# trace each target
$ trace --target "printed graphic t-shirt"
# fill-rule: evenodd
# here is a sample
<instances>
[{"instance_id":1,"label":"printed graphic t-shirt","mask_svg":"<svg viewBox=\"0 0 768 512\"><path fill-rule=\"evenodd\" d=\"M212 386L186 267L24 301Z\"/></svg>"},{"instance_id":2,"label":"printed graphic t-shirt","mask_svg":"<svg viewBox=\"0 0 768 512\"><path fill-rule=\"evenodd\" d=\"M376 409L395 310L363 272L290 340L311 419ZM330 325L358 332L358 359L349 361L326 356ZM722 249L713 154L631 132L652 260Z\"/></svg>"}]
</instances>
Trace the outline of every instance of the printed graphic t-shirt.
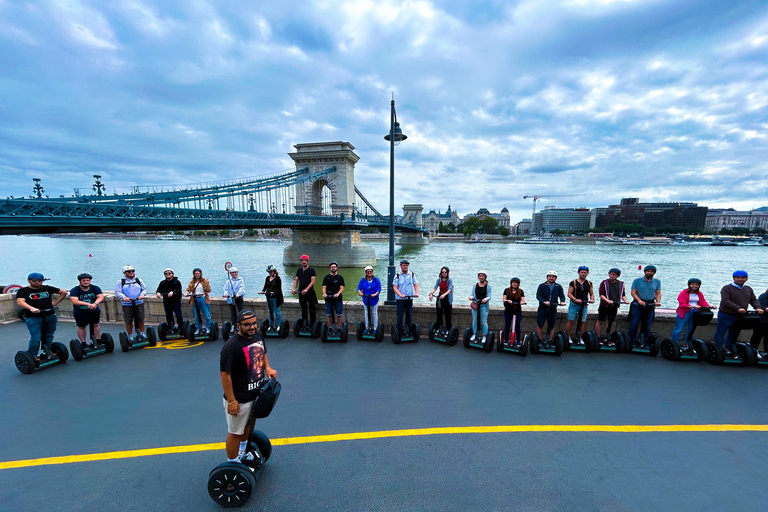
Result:
<instances>
[{"instance_id":1,"label":"printed graphic t-shirt","mask_svg":"<svg viewBox=\"0 0 768 512\"><path fill-rule=\"evenodd\" d=\"M255 400L258 395L258 383L266 378L262 365L267 349L261 333L256 332L252 338L244 338L238 333L232 336L225 344L220 353L220 371L230 373L235 397L238 402L245 403Z\"/></svg>"},{"instance_id":2,"label":"printed graphic t-shirt","mask_svg":"<svg viewBox=\"0 0 768 512\"><path fill-rule=\"evenodd\" d=\"M48 285L44 285L37 289L33 289L29 286L21 288L17 293L16 298L23 298L27 304L41 310L52 309L52 294L59 294L59 289ZM42 316L42 313L33 313L27 310L24 311L25 316L36 317Z\"/></svg>"},{"instance_id":3,"label":"printed graphic t-shirt","mask_svg":"<svg viewBox=\"0 0 768 512\"><path fill-rule=\"evenodd\" d=\"M97 296L103 293L99 286L91 285L88 291L84 291L79 285L70 290L69 295L83 302L90 304L95 303ZM88 306L73 306L73 312L80 310L84 311L89 309ZM98 304L94 311L100 311Z\"/></svg>"},{"instance_id":4,"label":"printed graphic t-shirt","mask_svg":"<svg viewBox=\"0 0 768 512\"><path fill-rule=\"evenodd\" d=\"M342 301L342 295L339 295L339 297L334 299L332 296L340 291L342 286L345 286L345 282L343 277L339 274L333 275L329 274L324 277L322 284L326 289L327 300L332 301Z\"/></svg>"}]
</instances>

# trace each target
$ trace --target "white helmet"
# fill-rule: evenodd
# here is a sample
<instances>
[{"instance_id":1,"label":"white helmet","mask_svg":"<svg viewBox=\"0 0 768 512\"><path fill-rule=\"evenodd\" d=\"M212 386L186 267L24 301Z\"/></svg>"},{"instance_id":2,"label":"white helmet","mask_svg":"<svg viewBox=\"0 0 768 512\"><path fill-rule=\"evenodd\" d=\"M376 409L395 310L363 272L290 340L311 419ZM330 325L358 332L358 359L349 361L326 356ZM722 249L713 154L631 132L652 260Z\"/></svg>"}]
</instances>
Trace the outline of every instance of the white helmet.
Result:
<instances>
[{"instance_id":1,"label":"white helmet","mask_svg":"<svg viewBox=\"0 0 768 512\"><path fill-rule=\"evenodd\" d=\"M488 275L486 271L484 270L480 270L478 273L478 275L481 274L485 275L487 279L487 275Z\"/></svg>"},{"instance_id":2,"label":"white helmet","mask_svg":"<svg viewBox=\"0 0 768 512\"><path fill-rule=\"evenodd\" d=\"M125 272L135 270L135 268L131 265L126 265L122 267L122 272L125 273Z\"/></svg>"},{"instance_id":3,"label":"white helmet","mask_svg":"<svg viewBox=\"0 0 768 512\"><path fill-rule=\"evenodd\" d=\"M229 272L231 273L238 272L238 268L234 266L232 266L229 268Z\"/></svg>"},{"instance_id":4,"label":"white helmet","mask_svg":"<svg viewBox=\"0 0 768 512\"><path fill-rule=\"evenodd\" d=\"M550 270L549 272L548 270L547 276L551 275L557 277L557 272L554 270Z\"/></svg>"},{"instance_id":5,"label":"white helmet","mask_svg":"<svg viewBox=\"0 0 768 512\"><path fill-rule=\"evenodd\" d=\"M372 271L374 270L372 266L368 265L370 266L366 266L364 270L366 273L368 270Z\"/></svg>"}]
</instances>

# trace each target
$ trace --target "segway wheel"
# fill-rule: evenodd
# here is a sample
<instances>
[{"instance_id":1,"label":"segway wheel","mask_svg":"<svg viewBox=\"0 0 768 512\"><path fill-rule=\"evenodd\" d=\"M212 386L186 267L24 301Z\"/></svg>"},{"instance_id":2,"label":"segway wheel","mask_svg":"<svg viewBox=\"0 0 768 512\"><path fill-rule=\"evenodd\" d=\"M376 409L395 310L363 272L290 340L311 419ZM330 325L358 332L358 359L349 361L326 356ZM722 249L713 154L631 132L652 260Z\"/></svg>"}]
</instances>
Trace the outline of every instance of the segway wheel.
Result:
<instances>
[{"instance_id":1,"label":"segway wheel","mask_svg":"<svg viewBox=\"0 0 768 512\"><path fill-rule=\"evenodd\" d=\"M615 347L615 351L619 353L624 352L624 340L622 335L618 332L614 332L610 334L608 339L613 343Z\"/></svg>"},{"instance_id":2,"label":"segway wheel","mask_svg":"<svg viewBox=\"0 0 768 512\"><path fill-rule=\"evenodd\" d=\"M231 333L232 325L229 321L225 321L223 324L222 331L222 337L225 342L229 339Z\"/></svg>"},{"instance_id":3,"label":"segway wheel","mask_svg":"<svg viewBox=\"0 0 768 512\"><path fill-rule=\"evenodd\" d=\"M707 355L706 359L708 363L715 365L723 364L725 358L724 353L720 346L712 341L706 342L707 348Z\"/></svg>"},{"instance_id":4,"label":"segway wheel","mask_svg":"<svg viewBox=\"0 0 768 512\"><path fill-rule=\"evenodd\" d=\"M401 340L400 339L400 333L398 327L394 324L391 329L391 335L393 344L399 344Z\"/></svg>"},{"instance_id":5,"label":"segway wheel","mask_svg":"<svg viewBox=\"0 0 768 512\"><path fill-rule=\"evenodd\" d=\"M219 327L217 322L213 321L211 324L211 327L209 331L209 335L207 341L217 341L219 337Z\"/></svg>"},{"instance_id":6,"label":"segway wheel","mask_svg":"<svg viewBox=\"0 0 768 512\"><path fill-rule=\"evenodd\" d=\"M272 446L271 442L267 436L262 432L258 430L254 430L249 439L250 443L254 443L258 448L262 456L262 463L266 463L269 459L271 455L272 451Z\"/></svg>"},{"instance_id":7,"label":"segway wheel","mask_svg":"<svg viewBox=\"0 0 768 512\"><path fill-rule=\"evenodd\" d=\"M736 343L734 348L736 349L741 359L742 365L747 366L753 366L757 364L757 355L755 350L749 343Z\"/></svg>"},{"instance_id":8,"label":"segway wheel","mask_svg":"<svg viewBox=\"0 0 768 512\"><path fill-rule=\"evenodd\" d=\"M599 350L599 342L598 337L596 332L592 331L588 331L584 333L582 338L585 342L587 348L586 349L587 352L591 352Z\"/></svg>"},{"instance_id":9,"label":"segway wheel","mask_svg":"<svg viewBox=\"0 0 768 512\"><path fill-rule=\"evenodd\" d=\"M328 328L327 324L323 323L321 327L320 331L322 342L324 343L328 341Z\"/></svg>"},{"instance_id":10,"label":"segway wheel","mask_svg":"<svg viewBox=\"0 0 768 512\"><path fill-rule=\"evenodd\" d=\"M195 334L196 328L195 324L191 323L190 322L187 326L186 331L186 336L187 340L191 342L195 341ZM124 333L121 333L121 337L122 335ZM122 344L122 340L121 338L121 342Z\"/></svg>"},{"instance_id":11,"label":"segway wheel","mask_svg":"<svg viewBox=\"0 0 768 512\"><path fill-rule=\"evenodd\" d=\"M121 331L119 334L119 341L121 348L122 352L128 352L128 351L130 347L128 339L128 336L126 332Z\"/></svg>"},{"instance_id":12,"label":"segway wheel","mask_svg":"<svg viewBox=\"0 0 768 512\"><path fill-rule=\"evenodd\" d=\"M646 342L650 349L649 356L654 357L659 353L660 336L657 332L651 331Z\"/></svg>"},{"instance_id":13,"label":"segway wheel","mask_svg":"<svg viewBox=\"0 0 768 512\"><path fill-rule=\"evenodd\" d=\"M565 347L566 341L566 337L561 333L555 335L555 350L554 355L558 356L562 355Z\"/></svg>"},{"instance_id":14,"label":"segway wheel","mask_svg":"<svg viewBox=\"0 0 768 512\"><path fill-rule=\"evenodd\" d=\"M313 327L312 333L312 337L315 339L319 338L321 335L321 330L323 325L326 325L319 321L316 321Z\"/></svg>"},{"instance_id":15,"label":"segway wheel","mask_svg":"<svg viewBox=\"0 0 768 512\"><path fill-rule=\"evenodd\" d=\"M236 462L228 462L218 466L211 471L208 481L208 492L210 497L219 505L228 508L238 507L244 505L250 497L256 485L256 478L250 469L244 465Z\"/></svg>"},{"instance_id":16,"label":"segway wheel","mask_svg":"<svg viewBox=\"0 0 768 512\"><path fill-rule=\"evenodd\" d=\"M632 352L631 341L628 334L629 333L623 332L621 334L620 332L623 342L623 347L622 352L627 353Z\"/></svg>"},{"instance_id":17,"label":"segway wheel","mask_svg":"<svg viewBox=\"0 0 768 512\"><path fill-rule=\"evenodd\" d=\"M670 338L664 338L660 344L660 352L663 357L668 360L673 361L680 359L680 350L679 346L675 341Z\"/></svg>"},{"instance_id":18,"label":"segway wheel","mask_svg":"<svg viewBox=\"0 0 768 512\"><path fill-rule=\"evenodd\" d=\"M418 342L420 338L420 328L418 324L414 323L411 326L410 331L413 338L412 342Z\"/></svg>"},{"instance_id":19,"label":"segway wheel","mask_svg":"<svg viewBox=\"0 0 768 512\"><path fill-rule=\"evenodd\" d=\"M360 341L363 339L363 335L365 327L365 326L364 322L358 322L356 332L357 339Z\"/></svg>"},{"instance_id":20,"label":"segway wheel","mask_svg":"<svg viewBox=\"0 0 768 512\"><path fill-rule=\"evenodd\" d=\"M158 339L161 341L167 341L167 337L168 325L166 322L162 322L158 325L157 329L158 333Z\"/></svg>"},{"instance_id":21,"label":"segway wheel","mask_svg":"<svg viewBox=\"0 0 768 512\"><path fill-rule=\"evenodd\" d=\"M433 342L435 341L436 327L436 322L434 322L430 324L428 332L428 336L429 340Z\"/></svg>"},{"instance_id":22,"label":"segway wheel","mask_svg":"<svg viewBox=\"0 0 768 512\"><path fill-rule=\"evenodd\" d=\"M105 347L107 353L113 353L115 346L114 341L112 335L108 333L102 333L101 338L101 342Z\"/></svg>"},{"instance_id":23,"label":"segway wheel","mask_svg":"<svg viewBox=\"0 0 768 512\"><path fill-rule=\"evenodd\" d=\"M70 340L70 349L72 353L74 360L79 361L83 359L84 355L83 349L81 344L79 340Z\"/></svg>"},{"instance_id":24,"label":"segway wheel","mask_svg":"<svg viewBox=\"0 0 768 512\"><path fill-rule=\"evenodd\" d=\"M694 339L690 341L692 345L695 349L698 355L697 361L701 361L705 360L708 354L708 348L705 342L699 339Z\"/></svg>"},{"instance_id":25,"label":"segway wheel","mask_svg":"<svg viewBox=\"0 0 768 512\"><path fill-rule=\"evenodd\" d=\"M463 340L463 344L465 348L469 348L470 346L470 338L472 334L472 330L469 327L465 329Z\"/></svg>"},{"instance_id":26,"label":"segway wheel","mask_svg":"<svg viewBox=\"0 0 768 512\"><path fill-rule=\"evenodd\" d=\"M503 331L499 331L499 342L496 344L497 352L503 352L504 346L504 342ZM511 335L510 333L510 337L512 337Z\"/></svg>"},{"instance_id":27,"label":"segway wheel","mask_svg":"<svg viewBox=\"0 0 768 512\"><path fill-rule=\"evenodd\" d=\"M182 336L186 337L187 331L190 324L189 320L184 320L181 324L179 328L179 332L180 336Z\"/></svg>"},{"instance_id":28,"label":"segway wheel","mask_svg":"<svg viewBox=\"0 0 768 512\"><path fill-rule=\"evenodd\" d=\"M33 373L36 368L35 360L32 355L25 351L18 351L15 356L14 361L17 368L22 374L29 374Z\"/></svg>"},{"instance_id":29,"label":"segway wheel","mask_svg":"<svg viewBox=\"0 0 768 512\"><path fill-rule=\"evenodd\" d=\"M145 334L149 343L149 347L153 347L157 345L157 334L154 328L150 327L146 327Z\"/></svg>"},{"instance_id":30,"label":"segway wheel","mask_svg":"<svg viewBox=\"0 0 768 512\"><path fill-rule=\"evenodd\" d=\"M530 344L530 340L527 336L523 338L522 346L519 351L519 355L523 357L526 357L529 349Z\"/></svg>"},{"instance_id":31,"label":"segway wheel","mask_svg":"<svg viewBox=\"0 0 768 512\"><path fill-rule=\"evenodd\" d=\"M531 353L539 353L539 344L540 340L536 332L532 332L524 337L528 340L528 345Z\"/></svg>"},{"instance_id":32,"label":"segway wheel","mask_svg":"<svg viewBox=\"0 0 768 512\"><path fill-rule=\"evenodd\" d=\"M294 333L295 337L299 337L300 328L302 327L303 321L300 317L299 320L298 318L294 323ZM225 325L226 327L226 322Z\"/></svg>"},{"instance_id":33,"label":"segway wheel","mask_svg":"<svg viewBox=\"0 0 768 512\"><path fill-rule=\"evenodd\" d=\"M341 341L345 343L348 341L348 326L347 322L344 322L342 326L341 333Z\"/></svg>"},{"instance_id":34,"label":"segway wheel","mask_svg":"<svg viewBox=\"0 0 768 512\"><path fill-rule=\"evenodd\" d=\"M287 338L290 332L290 323L288 320L284 320L281 325L281 330L280 337L284 339Z\"/></svg>"},{"instance_id":35,"label":"segway wheel","mask_svg":"<svg viewBox=\"0 0 768 512\"><path fill-rule=\"evenodd\" d=\"M485 352L492 352L494 345L495 336L495 332L493 331L489 331L486 340L484 347L483 347Z\"/></svg>"},{"instance_id":36,"label":"segway wheel","mask_svg":"<svg viewBox=\"0 0 768 512\"><path fill-rule=\"evenodd\" d=\"M265 335L270 326L270 322L268 319L265 319L261 322L260 331L263 335Z\"/></svg>"},{"instance_id":37,"label":"segway wheel","mask_svg":"<svg viewBox=\"0 0 768 512\"><path fill-rule=\"evenodd\" d=\"M63 343L58 342L54 342L52 345L52 351L58 355L59 359L59 364L64 363L68 360L69 353L66 347Z\"/></svg>"},{"instance_id":38,"label":"segway wheel","mask_svg":"<svg viewBox=\"0 0 768 512\"><path fill-rule=\"evenodd\" d=\"M459 336L459 332L458 327L454 326L450 328L447 334L447 343L449 346L453 346L457 344Z\"/></svg>"},{"instance_id":39,"label":"segway wheel","mask_svg":"<svg viewBox=\"0 0 768 512\"><path fill-rule=\"evenodd\" d=\"M379 342L383 341L384 335L383 323L379 323L376 330L376 341Z\"/></svg>"}]
</instances>

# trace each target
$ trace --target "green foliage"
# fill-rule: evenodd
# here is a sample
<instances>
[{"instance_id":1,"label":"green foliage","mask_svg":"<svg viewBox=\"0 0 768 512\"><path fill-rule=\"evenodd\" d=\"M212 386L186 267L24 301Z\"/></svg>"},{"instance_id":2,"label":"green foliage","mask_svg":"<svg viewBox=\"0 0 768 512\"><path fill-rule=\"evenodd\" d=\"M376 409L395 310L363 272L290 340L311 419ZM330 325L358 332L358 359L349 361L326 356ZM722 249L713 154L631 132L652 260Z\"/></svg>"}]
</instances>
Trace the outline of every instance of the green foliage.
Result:
<instances>
[{"instance_id":1,"label":"green foliage","mask_svg":"<svg viewBox=\"0 0 768 512\"><path fill-rule=\"evenodd\" d=\"M174 230L173 233L175 235L185 235L185 232L181 230Z\"/></svg>"},{"instance_id":2,"label":"green foliage","mask_svg":"<svg viewBox=\"0 0 768 512\"><path fill-rule=\"evenodd\" d=\"M476 217L471 217L464 222L459 224L456 229L461 231L466 237L476 233L489 234L497 234L499 231L498 222L493 217L486 217L481 219Z\"/></svg>"},{"instance_id":3,"label":"green foliage","mask_svg":"<svg viewBox=\"0 0 768 512\"><path fill-rule=\"evenodd\" d=\"M218 232L218 234L221 236L227 236L230 234L230 230L228 229L223 229Z\"/></svg>"},{"instance_id":4,"label":"green foliage","mask_svg":"<svg viewBox=\"0 0 768 512\"><path fill-rule=\"evenodd\" d=\"M244 234L246 236L247 236L251 237L256 235L256 231L252 229L247 229Z\"/></svg>"},{"instance_id":5,"label":"green foliage","mask_svg":"<svg viewBox=\"0 0 768 512\"><path fill-rule=\"evenodd\" d=\"M272 229L274 230L270 230L269 233L270 236L275 236L279 234L279 230L277 229Z\"/></svg>"},{"instance_id":6,"label":"green foliage","mask_svg":"<svg viewBox=\"0 0 768 512\"><path fill-rule=\"evenodd\" d=\"M206 233L202 230L196 230L193 232L193 236L204 236L205 234Z\"/></svg>"},{"instance_id":7,"label":"green foliage","mask_svg":"<svg viewBox=\"0 0 768 512\"><path fill-rule=\"evenodd\" d=\"M509 229L505 227L502 227L498 229L499 234L500 234L505 237L510 235L510 231Z\"/></svg>"}]
</instances>

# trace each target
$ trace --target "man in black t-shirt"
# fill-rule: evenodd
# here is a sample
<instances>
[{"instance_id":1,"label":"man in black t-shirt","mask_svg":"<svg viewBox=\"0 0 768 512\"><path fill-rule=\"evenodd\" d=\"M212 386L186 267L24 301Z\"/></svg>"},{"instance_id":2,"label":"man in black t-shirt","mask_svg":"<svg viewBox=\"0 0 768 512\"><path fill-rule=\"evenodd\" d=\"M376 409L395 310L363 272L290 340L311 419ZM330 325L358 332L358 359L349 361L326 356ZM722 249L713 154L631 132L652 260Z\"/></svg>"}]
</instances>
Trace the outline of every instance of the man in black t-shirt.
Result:
<instances>
[{"instance_id":1,"label":"man in black t-shirt","mask_svg":"<svg viewBox=\"0 0 768 512\"><path fill-rule=\"evenodd\" d=\"M227 459L231 462L239 462L246 450L249 427L248 421L252 405L259 393L258 386L259 382L268 378L277 378L277 372L270 367L265 343L261 334L257 330L257 318L251 310L243 310L237 315L237 332L225 344L220 353L220 374L224 395L224 406L228 429L226 444Z\"/></svg>"},{"instance_id":2,"label":"man in black t-shirt","mask_svg":"<svg viewBox=\"0 0 768 512\"><path fill-rule=\"evenodd\" d=\"M330 329L332 326L332 315L335 311L338 327L340 330L343 323L342 313L343 315L343 306L342 295L345 284L343 276L338 274L338 262L332 261L329 266L330 273L324 277L322 284L322 290L326 308L327 324Z\"/></svg>"},{"instance_id":3,"label":"man in black t-shirt","mask_svg":"<svg viewBox=\"0 0 768 512\"><path fill-rule=\"evenodd\" d=\"M177 333L183 321L181 304L182 292L182 285L171 268L164 269L164 279L158 285L156 292L156 298L163 298L163 305L166 318L166 323L171 333ZM175 313L177 322L174 327L174 313Z\"/></svg>"},{"instance_id":4,"label":"man in black t-shirt","mask_svg":"<svg viewBox=\"0 0 768 512\"><path fill-rule=\"evenodd\" d=\"M43 274L35 272L28 275L29 286L21 288L16 294L16 305L23 309L25 322L30 334L30 339L27 351L37 360L42 334L42 326L45 321L46 337L43 343L52 354L51 348L57 323L57 318L53 308L68 296L67 290L57 288L42 284L45 279ZM53 294L58 294L57 301L53 302Z\"/></svg>"},{"instance_id":5,"label":"man in black t-shirt","mask_svg":"<svg viewBox=\"0 0 768 512\"><path fill-rule=\"evenodd\" d=\"M100 325L100 312L99 303L103 302L104 296L100 287L91 284L92 276L87 273L83 273L78 276L79 285L70 290L69 295L71 301L73 305L73 316L76 322L77 328L77 335L84 349L86 347L87 337L86 328L92 323L94 327L94 339L98 340L101 336Z\"/></svg>"},{"instance_id":6,"label":"man in black t-shirt","mask_svg":"<svg viewBox=\"0 0 768 512\"><path fill-rule=\"evenodd\" d=\"M309 255L302 255L300 259L302 267L297 270L291 294L296 294L298 286L299 300L302 312L302 319L305 323L309 318L309 326L314 326L316 319L315 306L318 302L314 288L316 277L315 269L309 266Z\"/></svg>"}]
</instances>

